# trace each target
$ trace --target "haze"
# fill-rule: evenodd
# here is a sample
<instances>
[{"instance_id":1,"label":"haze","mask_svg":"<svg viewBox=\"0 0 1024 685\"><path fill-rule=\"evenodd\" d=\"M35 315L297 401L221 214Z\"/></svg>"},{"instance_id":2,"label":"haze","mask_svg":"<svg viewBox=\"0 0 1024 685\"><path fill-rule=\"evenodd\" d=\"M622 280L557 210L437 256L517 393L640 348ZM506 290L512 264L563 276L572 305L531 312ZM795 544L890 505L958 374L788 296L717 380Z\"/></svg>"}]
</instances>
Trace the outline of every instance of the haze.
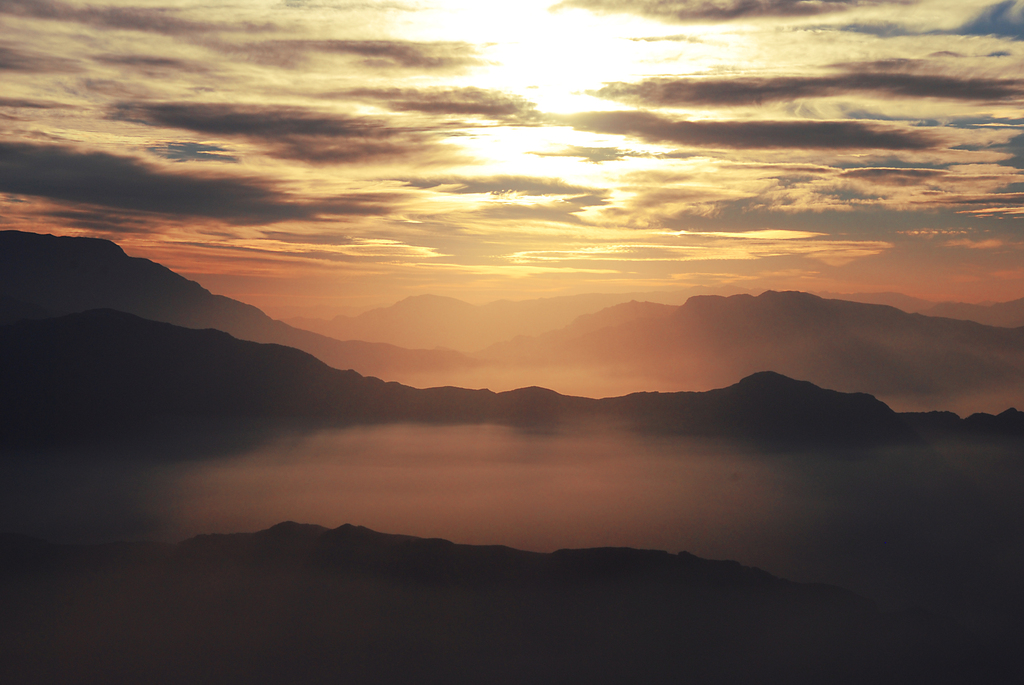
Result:
<instances>
[{"instance_id":1,"label":"haze","mask_svg":"<svg viewBox=\"0 0 1024 685\"><path fill-rule=\"evenodd\" d=\"M0 536L25 550L24 534L59 543L181 540L198 534L251 532L289 521L541 551L600 546L660 549L757 566L786 579L838 585L894 610L922 607L1012 656L1024 636L1024 502L1024 103L1024 0L976 3L941 0L524 0L511 4L470 0L260 0L230 4L180 0L0 0ZM284 535L321 530L285 525Z\"/></svg>"},{"instance_id":2,"label":"haze","mask_svg":"<svg viewBox=\"0 0 1024 685\"><path fill-rule=\"evenodd\" d=\"M992 630L1008 619L998 607L1016 592L1016 569L1024 557L1020 524L1024 517L1018 493L1024 482L1018 452L990 447L867 451L841 457L821 450L799 453L764 453L731 443L616 435L538 434L490 426L441 428L407 426L277 435L256 442L222 434L154 450L143 445L95 454L51 455L42 466L7 466L3 481L3 520L25 531L59 541L97 541L131 538L177 540L200 533L260 530L279 520L316 521L331 527L354 521L371 528L477 544L501 544L538 551L595 546L625 546L690 552L708 558L732 558L796 580L839 584L895 608L919 604Z\"/></svg>"}]
</instances>

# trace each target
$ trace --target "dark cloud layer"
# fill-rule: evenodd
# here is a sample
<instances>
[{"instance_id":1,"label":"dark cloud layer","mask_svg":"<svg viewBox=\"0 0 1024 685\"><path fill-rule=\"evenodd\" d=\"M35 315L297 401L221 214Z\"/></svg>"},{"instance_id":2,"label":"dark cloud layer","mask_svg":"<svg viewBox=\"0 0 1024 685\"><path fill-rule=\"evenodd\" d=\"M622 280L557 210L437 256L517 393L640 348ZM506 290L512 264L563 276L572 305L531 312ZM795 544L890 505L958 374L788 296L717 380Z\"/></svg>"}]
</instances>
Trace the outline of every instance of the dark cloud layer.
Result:
<instances>
[{"instance_id":1,"label":"dark cloud layer","mask_svg":"<svg viewBox=\"0 0 1024 685\"><path fill-rule=\"evenodd\" d=\"M237 178L222 175L166 173L131 158L96 152L83 152L59 146L0 143L0 192L48 198L56 201L135 212L143 212L182 217L205 217L241 224L267 224L285 220L314 218L321 213L379 213L380 207L374 201L379 198L350 198L329 203L314 204L297 202L258 179Z\"/></svg>"},{"instance_id":2,"label":"dark cloud layer","mask_svg":"<svg viewBox=\"0 0 1024 685\"><path fill-rule=\"evenodd\" d=\"M79 70L73 61L50 55L31 55L2 46L0 46L0 71L17 71L31 73L61 72L68 73Z\"/></svg>"},{"instance_id":3,"label":"dark cloud layer","mask_svg":"<svg viewBox=\"0 0 1024 685\"><path fill-rule=\"evenodd\" d=\"M964 78L949 76L868 71L818 77L732 78L655 78L636 83L610 83L589 94L606 99L648 106L698 105L727 106L755 105L767 102L839 95L862 92L872 92L903 97L928 97L972 101L992 101L1016 99L1024 96L1024 79Z\"/></svg>"},{"instance_id":4,"label":"dark cloud layer","mask_svg":"<svg viewBox=\"0 0 1024 685\"><path fill-rule=\"evenodd\" d=\"M885 4L906 4L914 0L639 0L564 0L550 9L581 8L599 14L632 14L666 22L728 21L736 19L772 16L809 16L844 11L857 6Z\"/></svg>"},{"instance_id":5,"label":"dark cloud layer","mask_svg":"<svg viewBox=\"0 0 1024 685\"><path fill-rule=\"evenodd\" d=\"M293 107L268 107L222 104L159 103L155 104L122 104L113 113L116 118L222 136L237 136L269 143L273 155L315 163L358 162L373 158L406 156L429 145L432 136L426 132L390 127L382 120L320 113Z\"/></svg>"},{"instance_id":6,"label":"dark cloud layer","mask_svg":"<svg viewBox=\"0 0 1024 685\"><path fill-rule=\"evenodd\" d=\"M108 54L94 57L94 61L110 66L132 68L148 74L164 76L169 72L186 72L192 74L198 74L210 71L208 65L197 61L155 57L144 55L129 54L121 55Z\"/></svg>"},{"instance_id":7,"label":"dark cloud layer","mask_svg":"<svg viewBox=\"0 0 1024 685\"><path fill-rule=\"evenodd\" d=\"M445 89L438 88L432 89L355 89L338 93L338 97L345 98L379 101L392 111L413 111L434 114L481 116L499 120L530 120L539 116L534 103L520 96L499 91L472 87Z\"/></svg>"},{"instance_id":8,"label":"dark cloud layer","mask_svg":"<svg viewBox=\"0 0 1024 685\"><path fill-rule=\"evenodd\" d=\"M748 149L867 149L912 150L932 148L940 143L930 133L886 127L859 121L692 121L668 119L648 112L632 111L609 111L551 116L553 122L566 124L576 129L604 134L628 135L653 143L670 143L694 147Z\"/></svg>"},{"instance_id":9,"label":"dark cloud layer","mask_svg":"<svg viewBox=\"0 0 1024 685\"><path fill-rule=\"evenodd\" d=\"M939 169L901 168L891 168L877 167L875 168L861 168L844 170L841 174L842 177L868 181L879 185L902 186L918 185L938 180L948 175L947 171Z\"/></svg>"},{"instance_id":10,"label":"dark cloud layer","mask_svg":"<svg viewBox=\"0 0 1024 685\"><path fill-rule=\"evenodd\" d=\"M239 51L258 61L285 67L294 67L300 65L309 53L329 53L363 57L362 65L367 67L433 70L459 70L484 63L476 46L470 43L458 41L419 42L396 40L340 40L270 40L253 43L241 47L223 46L224 50L231 52Z\"/></svg>"},{"instance_id":11,"label":"dark cloud layer","mask_svg":"<svg viewBox=\"0 0 1024 685\"><path fill-rule=\"evenodd\" d=\"M969 35L994 35L1008 37L1024 41L1024 7L1018 7L1018 0L1004 0L1006 1L991 5L982 10L974 19L958 29L954 33Z\"/></svg>"},{"instance_id":12,"label":"dark cloud layer","mask_svg":"<svg viewBox=\"0 0 1024 685\"><path fill-rule=\"evenodd\" d=\"M0 14L5 14L38 19L73 22L102 28L150 32L168 35L185 35L228 30L245 31L271 30L274 26L267 24L225 24L214 22L197 22L182 18L175 10L166 8L128 7L78 6L53 0L0 0Z\"/></svg>"},{"instance_id":13,"label":"dark cloud layer","mask_svg":"<svg viewBox=\"0 0 1024 685\"><path fill-rule=\"evenodd\" d=\"M41 109L53 109L63 107L56 103L14 98L10 98L0 97L0 107L5 108L18 108Z\"/></svg>"},{"instance_id":14,"label":"dark cloud layer","mask_svg":"<svg viewBox=\"0 0 1024 685\"><path fill-rule=\"evenodd\" d=\"M169 142L160 145L147 147L147 150L163 158L175 161L220 161L237 163L239 158L223 153L230 152L225 148L213 145L190 142Z\"/></svg>"}]
</instances>

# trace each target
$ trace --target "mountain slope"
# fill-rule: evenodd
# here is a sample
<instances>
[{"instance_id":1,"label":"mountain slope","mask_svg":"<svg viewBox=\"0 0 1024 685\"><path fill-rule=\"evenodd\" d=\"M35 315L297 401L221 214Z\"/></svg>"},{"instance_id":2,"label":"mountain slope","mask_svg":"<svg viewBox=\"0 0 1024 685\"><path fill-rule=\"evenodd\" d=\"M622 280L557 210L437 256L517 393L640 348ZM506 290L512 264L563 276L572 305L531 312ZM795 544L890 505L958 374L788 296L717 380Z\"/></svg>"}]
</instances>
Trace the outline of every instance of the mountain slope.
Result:
<instances>
[{"instance_id":1,"label":"mountain slope","mask_svg":"<svg viewBox=\"0 0 1024 685\"><path fill-rule=\"evenodd\" d=\"M923 612L882 613L860 597L834 587L792 583L734 562L708 561L689 554L624 548L575 549L539 554L504 547L457 545L445 540L383 534L348 524L332 530L285 522L259 533L199 536L176 545L130 544L64 547L17 536L0 536L0 608L0 661L10 682L78 684L87 682L324 683L486 682L491 683L677 683L682 673L692 683L780 682L795 683L1012 682L1010 671L979 640L953 624Z\"/></svg>"},{"instance_id":2,"label":"mountain slope","mask_svg":"<svg viewBox=\"0 0 1024 685\"><path fill-rule=\"evenodd\" d=\"M940 407L968 413L980 410L1000 410L1009 405L1024 403L1024 329L993 328L972 322L908 314L892 307L818 298L805 293L769 291L755 298L749 295L692 297L668 317L643 318L581 334L569 328L532 339L520 339L482 351L481 357L535 371L533 380L543 382L546 368L567 377L574 368L578 377L608 379L610 389L625 391L646 387L710 388L725 385L759 370L771 370L846 392L868 392L901 409L935 409Z\"/></svg>"},{"instance_id":3,"label":"mountain slope","mask_svg":"<svg viewBox=\"0 0 1024 685\"><path fill-rule=\"evenodd\" d=\"M446 387L421 390L331 368L306 353L282 346L241 341L219 331L186 329L109 310L95 310L58 318L0 326L0 382L7 391L0 399L0 431L8 443L81 439L93 435L119 435L161 418L251 419L334 426L402 421L441 423L492 423L523 426L592 425L664 433L736 438L787 446L818 444L858 447L914 440L914 435L892 410L868 395L846 395L772 373L758 374L733 387L706 393L647 393L602 400L566 396L539 388L526 388L502 393Z\"/></svg>"},{"instance_id":4,"label":"mountain slope","mask_svg":"<svg viewBox=\"0 0 1024 685\"><path fill-rule=\"evenodd\" d=\"M4 231L0 233L0 296L58 315L104 308L127 312L144 318L196 329L213 328L227 332L238 338L259 342L276 343L304 350L337 369L353 368L363 373L389 378L414 376L419 372L439 373L458 368L471 368L476 364L456 352L437 350L407 350L391 345L358 341L340 341L308 331L297 329L269 317L257 308L229 298L212 294L199 285L152 261L129 257L114 243L104 240Z\"/></svg>"},{"instance_id":5,"label":"mountain slope","mask_svg":"<svg viewBox=\"0 0 1024 685\"><path fill-rule=\"evenodd\" d=\"M403 347L424 348L444 347L469 352L522 335L537 335L569 325L578 317L590 315L634 298L637 294L586 294L519 301L500 300L481 305L472 305L454 298L426 295L409 297L389 307L375 309L353 317L339 316L330 321L297 318L290 320L295 326L340 339L355 339L395 344ZM649 297L673 298L670 293L650 293Z\"/></svg>"},{"instance_id":6,"label":"mountain slope","mask_svg":"<svg viewBox=\"0 0 1024 685\"><path fill-rule=\"evenodd\" d=\"M1016 300L988 305L983 305L953 302L942 302L922 311L923 314L978 322L986 325L1013 328L1024 326L1024 298Z\"/></svg>"}]
</instances>

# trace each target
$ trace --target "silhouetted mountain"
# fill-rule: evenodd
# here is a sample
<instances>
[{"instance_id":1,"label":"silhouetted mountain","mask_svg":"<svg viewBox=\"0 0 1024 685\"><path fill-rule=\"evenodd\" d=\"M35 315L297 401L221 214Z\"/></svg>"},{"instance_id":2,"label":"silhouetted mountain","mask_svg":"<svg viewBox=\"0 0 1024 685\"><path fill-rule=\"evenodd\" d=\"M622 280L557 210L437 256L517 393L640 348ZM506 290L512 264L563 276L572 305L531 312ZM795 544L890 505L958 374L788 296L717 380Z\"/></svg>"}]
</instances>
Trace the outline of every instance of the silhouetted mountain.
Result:
<instances>
[{"instance_id":1,"label":"silhouetted mountain","mask_svg":"<svg viewBox=\"0 0 1024 685\"><path fill-rule=\"evenodd\" d=\"M1011 301L986 305L952 302L942 302L922 311L925 315L973 321L987 325L1012 328L1024 326L1024 298Z\"/></svg>"},{"instance_id":2,"label":"silhouetted mountain","mask_svg":"<svg viewBox=\"0 0 1024 685\"><path fill-rule=\"evenodd\" d=\"M336 368L356 370L385 378L413 376L421 372L437 373L475 366L474 362L456 352L439 350L407 350L391 345L358 341L342 341L293 327L269 317L257 308L223 296L214 295L199 285L150 260L128 257L118 245L106 240L5 231L0 233L0 295L35 307L54 316L104 308L126 312L145 318L191 328L215 328L246 340L280 344L304 350Z\"/></svg>"},{"instance_id":3,"label":"silhouetted mountain","mask_svg":"<svg viewBox=\"0 0 1024 685\"><path fill-rule=\"evenodd\" d=\"M379 533L349 524L333 530L287 522L256 534L204 535L173 546L144 543L65 547L17 536L0 536L0 662L6 682L75 684L95 682L200 683L568 683L769 683L1012 683L1015 672L972 635L952 623L921 611L884 613L856 595L834 587L792 583L734 562L708 561L689 554L619 548L564 550L546 554Z\"/></svg>"},{"instance_id":4,"label":"silhouetted mountain","mask_svg":"<svg viewBox=\"0 0 1024 685\"><path fill-rule=\"evenodd\" d=\"M825 291L812 293L825 299L832 299L890 306L909 313L925 313L930 308L935 306L936 302L893 292L880 292L838 293Z\"/></svg>"},{"instance_id":5,"label":"silhouetted mountain","mask_svg":"<svg viewBox=\"0 0 1024 685\"><path fill-rule=\"evenodd\" d=\"M602 381L608 391L719 387L761 370L770 370L847 392L868 392L901 409L951 409L966 413L1024 403L1024 329L995 328L971 322L908 314L892 307L824 299L806 293L769 291L757 297L746 295L693 297L669 316L641 318L582 334L568 328L531 339L519 339L487 349L479 356L521 369L522 378L564 391Z\"/></svg>"},{"instance_id":6,"label":"silhouetted mountain","mask_svg":"<svg viewBox=\"0 0 1024 685\"><path fill-rule=\"evenodd\" d=\"M26 302L1 294L0 295L0 325L15 322L24 319L39 319L52 317L52 313L40 306Z\"/></svg>"},{"instance_id":7,"label":"silhouetted mountain","mask_svg":"<svg viewBox=\"0 0 1024 685\"><path fill-rule=\"evenodd\" d=\"M521 426L593 425L665 433L741 439L786 447L817 444L858 447L915 440L914 435L889 407L867 395L846 395L771 373L759 373L729 388L702 393L644 393L602 400L566 396L536 387L500 393L445 387L421 390L331 368L311 356L293 348L238 340L221 331L186 329L109 310L96 310L43 321L23 321L0 328L0 382L6 391L0 399L0 437L5 443L74 441L90 436L127 434L159 422L186 418L208 420L253 420L331 426L408 421L438 423L490 423Z\"/></svg>"},{"instance_id":8,"label":"silhouetted mountain","mask_svg":"<svg viewBox=\"0 0 1024 685\"><path fill-rule=\"evenodd\" d=\"M900 416L920 435L930 440L967 439L983 438L988 439L1006 439L1017 441L1024 439L1024 412L1011 408L997 415L986 413L975 413L963 419L952 413L939 411L915 413L905 413Z\"/></svg>"}]
</instances>

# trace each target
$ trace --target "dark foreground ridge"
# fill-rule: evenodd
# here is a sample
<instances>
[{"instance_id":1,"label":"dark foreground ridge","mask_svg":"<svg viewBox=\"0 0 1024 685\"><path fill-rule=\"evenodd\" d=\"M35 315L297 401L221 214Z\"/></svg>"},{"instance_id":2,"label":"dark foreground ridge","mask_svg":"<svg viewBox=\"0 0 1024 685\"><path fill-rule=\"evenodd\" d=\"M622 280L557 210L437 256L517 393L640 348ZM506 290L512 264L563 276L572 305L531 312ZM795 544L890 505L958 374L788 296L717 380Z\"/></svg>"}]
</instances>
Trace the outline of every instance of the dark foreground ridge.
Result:
<instances>
[{"instance_id":1,"label":"dark foreground ridge","mask_svg":"<svg viewBox=\"0 0 1024 685\"><path fill-rule=\"evenodd\" d=\"M380 533L349 524L333 530L287 522L257 533L200 536L176 545L134 543L88 546L55 545L19 536L0 536L0 674L11 683L145 682L150 683L762 683L927 683L1012 682L1010 675L971 635L950 622L922 612L879 612L866 600L836 587L793 583L732 562L702 560L690 554L620 548L562 550L547 554Z\"/></svg>"},{"instance_id":2,"label":"dark foreground ridge","mask_svg":"<svg viewBox=\"0 0 1024 685\"><path fill-rule=\"evenodd\" d=\"M252 420L263 425L288 423L314 427L411 422L446 424L490 423L530 428L601 426L656 433L746 440L771 448L822 446L853 449L918 441L918 437L901 417L871 395L834 392L771 372L757 373L727 388L705 392L643 393L599 400L566 396L536 387L500 393L448 387L419 389L331 368L304 352L283 346L242 341L220 331L182 328L111 310L96 310L62 317L0 326L0 382L6 390L0 401L0 444L9 446L69 443L129 435L154 424Z\"/></svg>"},{"instance_id":3,"label":"dark foreground ridge","mask_svg":"<svg viewBox=\"0 0 1024 685\"><path fill-rule=\"evenodd\" d=\"M0 230L0 323L11 323L25 318L40 319L97 309L114 309L152 320L195 329L216 328L244 340L280 344L304 350L336 368L358 368L366 373L385 375L414 370L449 370L474 366L476 362L451 350L409 350L392 345L351 340L343 341L295 328L272 318L254 306L211 293L198 284L151 260L128 257L117 244L103 239L46 235Z\"/></svg>"}]
</instances>

